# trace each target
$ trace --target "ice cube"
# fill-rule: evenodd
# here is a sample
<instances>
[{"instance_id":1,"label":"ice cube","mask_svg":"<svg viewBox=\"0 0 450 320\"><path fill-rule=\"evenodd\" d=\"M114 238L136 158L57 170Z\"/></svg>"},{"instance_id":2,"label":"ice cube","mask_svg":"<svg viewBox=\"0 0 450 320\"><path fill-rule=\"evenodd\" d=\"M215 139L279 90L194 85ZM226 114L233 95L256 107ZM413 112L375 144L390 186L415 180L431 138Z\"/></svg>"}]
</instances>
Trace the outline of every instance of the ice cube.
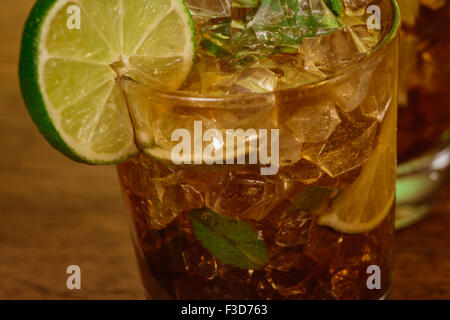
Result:
<instances>
[{"instance_id":1,"label":"ice cube","mask_svg":"<svg viewBox=\"0 0 450 320\"><path fill-rule=\"evenodd\" d=\"M168 177L173 173L173 169L169 166L162 166L148 159L142 155L140 155L126 162L121 163L118 167L119 176L122 184L128 191L142 198L146 198L151 195L153 183L151 178Z\"/></svg>"},{"instance_id":2,"label":"ice cube","mask_svg":"<svg viewBox=\"0 0 450 320\"><path fill-rule=\"evenodd\" d=\"M277 85L277 89L280 90L300 87L320 80L326 77L323 73L317 72L312 72L309 70L305 70L299 62L298 55L290 54L279 54L269 57L259 58L257 65L267 69L277 74L278 78Z\"/></svg>"},{"instance_id":3,"label":"ice cube","mask_svg":"<svg viewBox=\"0 0 450 320\"><path fill-rule=\"evenodd\" d=\"M276 269L269 269L267 275L267 279L274 289L277 290L280 295L286 297L300 295L310 292L314 283L310 281L315 278L321 270L320 266L317 262L306 255L301 255L301 257L295 257L295 262L289 270L285 271L279 271L280 267L280 262L289 265L290 263L287 259L293 258L291 254L287 253L284 256L282 252L277 258L280 261L274 265L279 267Z\"/></svg>"},{"instance_id":4,"label":"ice cube","mask_svg":"<svg viewBox=\"0 0 450 320\"><path fill-rule=\"evenodd\" d=\"M269 268L271 268L279 271L286 272L293 268L300 265L304 255L300 250L285 248L276 247L276 251L270 256Z\"/></svg>"},{"instance_id":5,"label":"ice cube","mask_svg":"<svg viewBox=\"0 0 450 320\"><path fill-rule=\"evenodd\" d=\"M268 105L252 106L247 106L247 108L242 109L233 111L236 121L232 123L228 122L229 126L227 128L258 129L268 129L278 128L279 121L278 118L278 111L276 107L274 99L269 97L270 100Z\"/></svg>"},{"instance_id":6,"label":"ice cube","mask_svg":"<svg viewBox=\"0 0 450 320\"><path fill-rule=\"evenodd\" d=\"M278 89L280 90L294 88L307 85L316 82L325 78L326 76L319 72L311 72L311 70L305 70L299 67L291 67L287 66L280 69L283 73L283 77L280 78L278 82Z\"/></svg>"},{"instance_id":7,"label":"ice cube","mask_svg":"<svg viewBox=\"0 0 450 320\"><path fill-rule=\"evenodd\" d=\"M164 228L171 223L183 212L187 212L193 209L204 207L204 202L202 194L195 187L184 182L181 178L180 173L170 173L171 170L165 166L159 166L153 162L141 157L141 160L132 160L118 167L123 186L128 196L133 198L132 201L136 215L139 215L144 222L152 229L159 230Z\"/></svg>"},{"instance_id":8,"label":"ice cube","mask_svg":"<svg viewBox=\"0 0 450 320\"><path fill-rule=\"evenodd\" d=\"M270 0L262 3L254 17L249 23L247 27L255 32L257 38L263 43L267 45L284 46L300 45L302 37L319 35L337 29L340 25L322 0L298 1L290 1Z\"/></svg>"},{"instance_id":9,"label":"ice cube","mask_svg":"<svg viewBox=\"0 0 450 320\"><path fill-rule=\"evenodd\" d=\"M204 255L200 257L200 262L198 265L198 269L197 271L203 275L209 280L214 279L218 274L218 264L216 258L210 254L206 255Z\"/></svg>"},{"instance_id":10,"label":"ice cube","mask_svg":"<svg viewBox=\"0 0 450 320\"><path fill-rule=\"evenodd\" d=\"M324 101L314 105L303 106L298 113L297 113L288 120L286 124L296 135L301 142L311 142L313 143L327 140L341 122L341 120L336 110L334 103L330 101Z\"/></svg>"},{"instance_id":11,"label":"ice cube","mask_svg":"<svg viewBox=\"0 0 450 320\"><path fill-rule=\"evenodd\" d=\"M240 172L235 174L231 173L226 181L216 185L211 185L210 189L206 196L206 202L207 206L226 216L237 218L245 218L259 221L265 218L270 211L276 206L284 192L284 184L275 177L262 176L258 173L244 173Z\"/></svg>"},{"instance_id":12,"label":"ice cube","mask_svg":"<svg viewBox=\"0 0 450 320\"><path fill-rule=\"evenodd\" d=\"M330 176L335 177L363 165L369 157L372 151L376 141L376 135L378 126L376 121L372 122L366 126L361 128L356 127L351 123L346 121L337 127L335 131L326 142L313 144L304 148L303 155L306 159L314 163Z\"/></svg>"},{"instance_id":13,"label":"ice cube","mask_svg":"<svg viewBox=\"0 0 450 320\"><path fill-rule=\"evenodd\" d=\"M226 94L231 94L260 93L274 91L277 85L278 79L277 74L265 68L251 67L252 68L247 68L235 74L232 74L224 78L220 82L215 84L213 87L221 91Z\"/></svg>"},{"instance_id":14,"label":"ice cube","mask_svg":"<svg viewBox=\"0 0 450 320\"><path fill-rule=\"evenodd\" d=\"M377 119L380 123L383 119L391 103L393 98L392 88L393 82L392 75L389 73L377 73L374 78L370 86L369 91L365 99L362 103L361 108L362 114Z\"/></svg>"},{"instance_id":15,"label":"ice cube","mask_svg":"<svg viewBox=\"0 0 450 320\"><path fill-rule=\"evenodd\" d=\"M212 18L225 17L231 17L231 4L232 0L186 0L189 9L194 16L199 16Z\"/></svg>"},{"instance_id":16,"label":"ice cube","mask_svg":"<svg viewBox=\"0 0 450 320\"><path fill-rule=\"evenodd\" d=\"M164 241L160 241L161 233L159 232L153 232L154 235L158 234L160 235L158 240L154 240L153 244L157 243L158 244L148 248L152 253L153 260L151 261L152 267L167 269L180 275L189 273L198 268L201 259L205 253L209 254L204 248L187 244L182 234L178 233L175 227L164 231ZM161 265L161 261L164 261L165 265Z\"/></svg>"},{"instance_id":17,"label":"ice cube","mask_svg":"<svg viewBox=\"0 0 450 320\"><path fill-rule=\"evenodd\" d=\"M362 20L363 24L360 22L354 25L351 25L349 28L354 39L357 45L360 52L368 53L378 44L381 39L381 32L376 29L369 29L366 23Z\"/></svg>"},{"instance_id":18,"label":"ice cube","mask_svg":"<svg viewBox=\"0 0 450 320\"><path fill-rule=\"evenodd\" d=\"M250 68L243 71L234 85L241 88L236 91L243 92L260 93L274 91L277 85L278 80L278 76L273 72L267 69L261 68Z\"/></svg>"},{"instance_id":19,"label":"ice cube","mask_svg":"<svg viewBox=\"0 0 450 320\"><path fill-rule=\"evenodd\" d=\"M232 265L221 263L223 262L218 261L219 273L220 277L224 279L233 280L244 280L248 278L251 274L252 272L246 269L240 269L242 268L233 267Z\"/></svg>"},{"instance_id":20,"label":"ice cube","mask_svg":"<svg viewBox=\"0 0 450 320\"><path fill-rule=\"evenodd\" d=\"M361 70L358 73L352 74L351 78L345 78L342 83L338 84L333 92L333 95L338 106L345 112L351 112L361 105L362 101L365 99L375 70L376 65L366 66Z\"/></svg>"},{"instance_id":21,"label":"ice cube","mask_svg":"<svg viewBox=\"0 0 450 320\"><path fill-rule=\"evenodd\" d=\"M303 212L289 212L285 213L278 225L278 232L275 238L275 242L278 246L285 247L295 247L299 245L305 244L309 242L309 232L311 229L313 221L313 217L309 213Z\"/></svg>"},{"instance_id":22,"label":"ice cube","mask_svg":"<svg viewBox=\"0 0 450 320\"><path fill-rule=\"evenodd\" d=\"M364 280L366 276L361 267L355 266L354 267L346 268L340 270L333 274L331 278L331 289L332 293L335 298L340 300L345 299L354 299L361 296L367 289L367 287Z\"/></svg>"},{"instance_id":23,"label":"ice cube","mask_svg":"<svg viewBox=\"0 0 450 320\"><path fill-rule=\"evenodd\" d=\"M381 243L376 238L372 239L358 235L352 238L344 238L340 244L339 242L339 249L336 253L336 256L330 265L330 272L333 273L341 269L364 264L368 265L381 263L384 257L378 255L383 251Z\"/></svg>"},{"instance_id":24,"label":"ice cube","mask_svg":"<svg viewBox=\"0 0 450 320\"><path fill-rule=\"evenodd\" d=\"M176 233L179 229L174 228L164 232L168 233L174 230L174 235L170 234L166 236L169 239L173 239L159 250L160 253L158 258L164 261L171 261L164 267L180 274L196 273L201 274L205 279L212 280L218 275L218 265L216 259L208 250L203 247L198 245L197 237L195 242L188 243L182 234Z\"/></svg>"},{"instance_id":25,"label":"ice cube","mask_svg":"<svg viewBox=\"0 0 450 320\"><path fill-rule=\"evenodd\" d=\"M281 166L292 164L298 162L302 157L302 150L303 142L288 126L282 125L280 129L280 148L279 146L280 162Z\"/></svg>"},{"instance_id":26,"label":"ice cube","mask_svg":"<svg viewBox=\"0 0 450 320\"><path fill-rule=\"evenodd\" d=\"M337 253L340 247L339 245L343 240L342 234L335 232L332 230L324 228L313 228L310 233L310 238L308 246L304 246L304 253L317 261L321 261L330 263L336 259Z\"/></svg>"},{"instance_id":27,"label":"ice cube","mask_svg":"<svg viewBox=\"0 0 450 320\"><path fill-rule=\"evenodd\" d=\"M344 0L344 6L347 10L347 14L353 15L360 16L364 14L367 7L371 1L372 0Z\"/></svg>"},{"instance_id":28,"label":"ice cube","mask_svg":"<svg viewBox=\"0 0 450 320\"><path fill-rule=\"evenodd\" d=\"M216 278L221 281L216 282L218 294L218 299L268 299L273 291L264 279L265 271L241 269L225 264L218 261L219 271L220 278Z\"/></svg>"},{"instance_id":29,"label":"ice cube","mask_svg":"<svg viewBox=\"0 0 450 320\"><path fill-rule=\"evenodd\" d=\"M147 207L149 219L152 228L159 230L164 228L183 212L188 212L193 209L204 207L204 201L201 193L192 186L182 183L177 174L173 174L163 178L152 179L151 195L145 200L145 204Z\"/></svg>"},{"instance_id":30,"label":"ice cube","mask_svg":"<svg viewBox=\"0 0 450 320\"><path fill-rule=\"evenodd\" d=\"M181 90L185 91L189 91L201 94L206 94L223 93L212 87L217 83L219 83L228 77L229 70L225 70L220 60L213 56L204 52L200 51L197 55L196 62L193 67L192 73L191 74L181 89Z\"/></svg>"},{"instance_id":31,"label":"ice cube","mask_svg":"<svg viewBox=\"0 0 450 320\"><path fill-rule=\"evenodd\" d=\"M293 164L284 168L293 178L295 180L307 185L315 182L321 178L325 173L317 166L309 161L305 159L301 159Z\"/></svg>"},{"instance_id":32,"label":"ice cube","mask_svg":"<svg viewBox=\"0 0 450 320\"><path fill-rule=\"evenodd\" d=\"M316 72L317 69L328 75L333 74L344 67L359 60L366 55L365 48L361 48L361 44L357 41L355 33L348 27L346 27L329 34L318 37L307 38L303 39L303 44L301 48L301 52L304 62L304 68L312 72Z\"/></svg>"},{"instance_id":33,"label":"ice cube","mask_svg":"<svg viewBox=\"0 0 450 320\"><path fill-rule=\"evenodd\" d=\"M248 9L234 8L238 9L236 17L233 14L232 29L232 60L233 64L243 65L257 61L262 57L266 57L271 55L277 50L292 52L296 52L297 48L301 43L303 37L320 35L338 29L340 24L322 0L300 1L269 0L261 3L260 7ZM249 1L239 1L247 3ZM245 18L241 17L245 14Z\"/></svg>"},{"instance_id":34,"label":"ice cube","mask_svg":"<svg viewBox=\"0 0 450 320\"><path fill-rule=\"evenodd\" d=\"M166 214L171 213L177 215L184 211L188 211L199 208L203 207L203 198L200 192L190 185L182 183L179 181L175 184L171 184L167 185L168 181L166 179L158 180L154 179L155 187L157 191L158 198L161 202L163 210Z\"/></svg>"},{"instance_id":35,"label":"ice cube","mask_svg":"<svg viewBox=\"0 0 450 320\"><path fill-rule=\"evenodd\" d=\"M232 56L233 51L232 40L232 26L230 18L216 18L212 19L205 23L198 22L197 26L199 33L200 45L210 54L216 57L228 58Z\"/></svg>"},{"instance_id":36,"label":"ice cube","mask_svg":"<svg viewBox=\"0 0 450 320\"><path fill-rule=\"evenodd\" d=\"M219 168L219 170L185 170L180 172L183 181L192 186L197 190L204 194L208 193L211 189L211 185L222 185L228 178L228 173L224 170Z\"/></svg>"},{"instance_id":37,"label":"ice cube","mask_svg":"<svg viewBox=\"0 0 450 320\"><path fill-rule=\"evenodd\" d=\"M182 129L188 130L190 133L192 146L199 142L205 147L210 143L203 141L203 136L195 135L194 133L196 122L200 123L203 131L204 132L209 129L213 129L217 128L217 123L214 121L198 114L186 115L174 113L163 113L158 118L153 121L152 126L154 131L155 143L159 146L167 150L171 150L180 142L176 141L172 141L172 135L175 130Z\"/></svg>"}]
</instances>

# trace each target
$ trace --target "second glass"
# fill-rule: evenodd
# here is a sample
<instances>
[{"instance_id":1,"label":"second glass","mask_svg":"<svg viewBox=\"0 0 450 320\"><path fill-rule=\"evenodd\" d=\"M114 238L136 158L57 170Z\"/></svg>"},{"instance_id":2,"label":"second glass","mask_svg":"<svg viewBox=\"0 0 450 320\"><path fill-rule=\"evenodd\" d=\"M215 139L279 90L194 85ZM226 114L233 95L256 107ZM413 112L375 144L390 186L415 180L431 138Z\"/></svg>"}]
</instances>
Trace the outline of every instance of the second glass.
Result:
<instances>
[{"instance_id":1,"label":"second glass","mask_svg":"<svg viewBox=\"0 0 450 320\"><path fill-rule=\"evenodd\" d=\"M450 0L399 0L403 23L400 43L399 116L399 140L398 149L399 165L397 187L397 210L396 227L401 228L407 226L425 216L432 208L437 191L443 180L450 165L450 91L448 87L450 70L450 64L448 59L450 30L448 23L450 16Z\"/></svg>"}]
</instances>

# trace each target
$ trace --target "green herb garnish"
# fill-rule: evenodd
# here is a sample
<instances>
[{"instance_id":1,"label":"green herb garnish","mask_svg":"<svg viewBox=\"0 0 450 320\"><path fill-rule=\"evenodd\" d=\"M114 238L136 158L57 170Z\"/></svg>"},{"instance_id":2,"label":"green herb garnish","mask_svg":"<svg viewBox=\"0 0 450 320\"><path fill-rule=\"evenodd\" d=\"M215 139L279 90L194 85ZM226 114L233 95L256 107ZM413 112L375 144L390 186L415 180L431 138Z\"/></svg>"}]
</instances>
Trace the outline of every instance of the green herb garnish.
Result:
<instances>
[{"instance_id":1,"label":"green herb garnish","mask_svg":"<svg viewBox=\"0 0 450 320\"><path fill-rule=\"evenodd\" d=\"M204 247L222 262L242 269L263 269L269 262L268 254L263 240L261 240L256 232L248 225L244 221L223 216L208 208L192 210L189 215L195 234Z\"/></svg>"}]
</instances>

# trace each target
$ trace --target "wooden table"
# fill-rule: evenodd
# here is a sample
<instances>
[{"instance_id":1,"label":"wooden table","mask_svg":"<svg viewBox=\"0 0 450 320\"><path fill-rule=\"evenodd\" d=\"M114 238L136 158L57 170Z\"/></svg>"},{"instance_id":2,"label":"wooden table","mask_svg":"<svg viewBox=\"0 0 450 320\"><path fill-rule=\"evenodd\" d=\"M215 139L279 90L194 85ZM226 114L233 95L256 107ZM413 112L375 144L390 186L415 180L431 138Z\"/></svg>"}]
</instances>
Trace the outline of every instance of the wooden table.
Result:
<instances>
[{"instance_id":1,"label":"wooden table","mask_svg":"<svg viewBox=\"0 0 450 320\"><path fill-rule=\"evenodd\" d=\"M114 167L92 167L72 162L50 148L38 132L27 113L20 97L17 75L17 67L20 37L24 21L34 1L30 0L1 1L0 20L1 49L0 54L0 100L2 108L0 116L0 299L144 299L143 290L141 286ZM398 299L450 299L450 199L450 182L442 191L440 204L430 217L419 224L398 233L396 245L395 288L391 298ZM70 291L66 289L66 267L74 263L82 268L82 291Z\"/></svg>"}]
</instances>

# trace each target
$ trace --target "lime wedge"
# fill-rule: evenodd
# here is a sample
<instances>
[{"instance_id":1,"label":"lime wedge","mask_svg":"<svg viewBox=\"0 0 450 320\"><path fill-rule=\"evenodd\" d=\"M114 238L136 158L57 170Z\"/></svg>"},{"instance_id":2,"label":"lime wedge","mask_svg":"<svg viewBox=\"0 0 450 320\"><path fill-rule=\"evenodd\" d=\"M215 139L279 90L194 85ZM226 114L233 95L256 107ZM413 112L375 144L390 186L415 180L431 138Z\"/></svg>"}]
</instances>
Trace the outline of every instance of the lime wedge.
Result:
<instances>
[{"instance_id":1,"label":"lime wedge","mask_svg":"<svg viewBox=\"0 0 450 320\"><path fill-rule=\"evenodd\" d=\"M22 92L27 107L37 126L53 147L74 160L94 164L113 164L129 158L138 152L134 142L134 131L125 99L117 82L120 77L126 76L138 82L171 90L177 89L187 78L193 65L196 48L194 28L192 18L183 0L39 0L34 7L26 24L22 42L19 72Z\"/></svg>"},{"instance_id":2,"label":"lime wedge","mask_svg":"<svg viewBox=\"0 0 450 320\"><path fill-rule=\"evenodd\" d=\"M355 234L369 232L379 225L386 217L394 204L396 180L396 136L397 114L396 108L391 106L382 125L378 143L371 156L364 166L358 179L339 197L335 201L327 213L318 219L318 224L330 227L342 233Z\"/></svg>"}]
</instances>

